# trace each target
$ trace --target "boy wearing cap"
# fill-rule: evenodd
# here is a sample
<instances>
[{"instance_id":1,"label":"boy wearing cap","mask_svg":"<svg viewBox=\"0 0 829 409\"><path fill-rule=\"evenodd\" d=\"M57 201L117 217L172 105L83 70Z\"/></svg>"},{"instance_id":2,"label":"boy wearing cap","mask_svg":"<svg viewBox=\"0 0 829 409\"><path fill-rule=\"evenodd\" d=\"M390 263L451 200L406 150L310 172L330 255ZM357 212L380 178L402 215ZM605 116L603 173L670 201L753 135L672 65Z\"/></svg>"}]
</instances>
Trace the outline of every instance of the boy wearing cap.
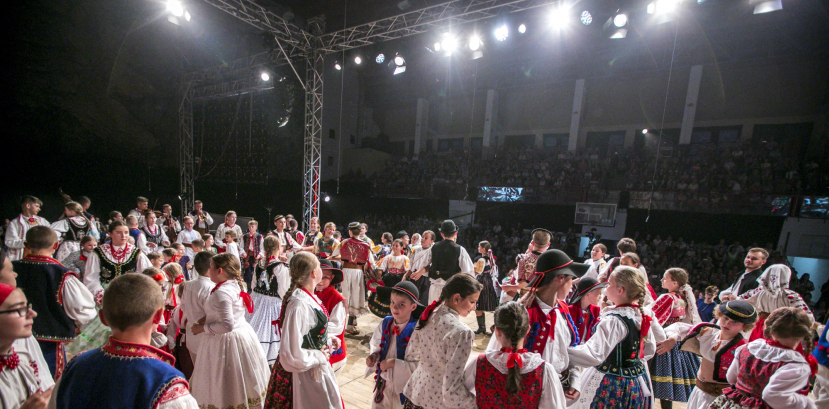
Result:
<instances>
[{"instance_id":1,"label":"boy wearing cap","mask_svg":"<svg viewBox=\"0 0 829 409\"><path fill-rule=\"evenodd\" d=\"M596 279L588 277L582 277L579 281L575 292L569 303L569 312L572 317L582 345L593 335L595 327L599 320L601 310L598 304L603 290L609 283L599 283Z\"/></svg>"},{"instance_id":2,"label":"boy wearing cap","mask_svg":"<svg viewBox=\"0 0 829 409\"><path fill-rule=\"evenodd\" d=\"M532 231L532 241L527 252L518 256L517 266L514 274L521 290L527 286L531 279L535 271L535 266L539 256L549 249L550 242L552 234L547 229L539 228Z\"/></svg>"},{"instance_id":3,"label":"boy wearing cap","mask_svg":"<svg viewBox=\"0 0 829 409\"><path fill-rule=\"evenodd\" d=\"M402 254L408 257L410 256L411 252L410 240L409 235L405 230L401 230L396 234L396 238L402 240L403 244L403 247Z\"/></svg>"},{"instance_id":4,"label":"boy wearing cap","mask_svg":"<svg viewBox=\"0 0 829 409\"><path fill-rule=\"evenodd\" d=\"M378 297L389 305L392 315L385 317L375 330L370 341L370 354L366 359L366 366L375 373L375 392L372 408L402 409L404 407L402 395L402 391L418 364L405 361L405 356L408 343L417 323L419 314L415 313L424 306L418 302L419 296L418 290L412 282L403 281L392 287L384 287L378 288Z\"/></svg>"},{"instance_id":5,"label":"boy wearing cap","mask_svg":"<svg viewBox=\"0 0 829 409\"><path fill-rule=\"evenodd\" d=\"M425 271L429 272L430 281L429 294L429 304L438 300L445 284L454 274L465 273L474 276L474 266L466 249L456 243L458 230L456 224L451 220L446 220L441 224L440 231L443 240L431 246L429 250L425 251L422 258L418 260L417 264L412 266L413 276L419 278Z\"/></svg>"},{"instance_id":6,"label":"boy wearing cap","mask_svg":"<svg viewBox=\"0 0 829 409\"><path fill-rule=\"evenodd\" d=\"M679 322L665 328L666 340L657 344L657 354L669 352L680 339L684 345L683 350L687 350L701 356L701 362L696 380L696 386L690 396L687 405L687 409L696 409L707 408L729 385L726 375L731 363L735 358L736 349L747 343L742 334L751 332L758 317L755 308L747 302L741 300L722 302L714 312L718 324L702 323L695 325Z\"/></svg>"},{"instance_id":7,"label":"boy wearing cap","mask_svg":"<svg viewBox=\"0 0 829 409\"><path fill-rule=\"evenodd\" d=\"M366 297L363 276L366 265L371 266L374 262L374 257L371 251L371 245L359 239L362 230L360 222L353 222L348 225L350 238L344 240L334 250L329 260L342 261L344 279L342 285L342 293L347 301L349 315L346 330L350 335L360 334L356 324L356 318L366 312Z\"/></svg>"},{"instance_id":8,"label":"boy wearing cap","mask_svg":"<svg viewBox=\"0 0 829 409\"><path fill-rule=\"evenodd\" d=\"M546 251L538 257L532 277L528 285L530 291L520 300L528 310L530 329L524 344L529 351L539 353L544 360L552 364L559 375L568 404L572 404L574 400L578 399L581 386L579 369L575 365L571 365L568 353L568 347L580 345L580 338L567 304L563 301L572 289L573 279L582 276L589 267L585 264L573 262L564 252L555 249ZM500 351L500 345L493 334L487 347L488 351Z\"/></svg>"},{"instance_id":9,"label":"boy wearing cap","mask_svg":"<svg viewBox=\"0 0 829 409\"><path fill-rule=\"evenodd\" d=\"M321 301L329 313L327 327L328 336L335 337L339 339L340 348L330 353L329 361L334 371L335 375L339 374L345 366L347 353L346 344L344 340L344 335L347 313L347 306L345 297L336 290L335 286L343 282L343 272L334 266L331 261L320 259L320 266L323 275L321 282L315 287L315 294Z\"/></svg>"}]
</instances>

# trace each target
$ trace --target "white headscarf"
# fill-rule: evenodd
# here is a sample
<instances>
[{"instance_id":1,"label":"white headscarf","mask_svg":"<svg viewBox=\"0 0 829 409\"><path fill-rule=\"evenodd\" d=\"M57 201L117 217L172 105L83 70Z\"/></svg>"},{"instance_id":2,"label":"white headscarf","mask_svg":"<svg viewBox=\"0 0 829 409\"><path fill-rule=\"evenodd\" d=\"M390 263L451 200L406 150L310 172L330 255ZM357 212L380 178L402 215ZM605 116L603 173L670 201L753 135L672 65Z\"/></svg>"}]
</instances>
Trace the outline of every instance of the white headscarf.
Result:
<instances>
[{"instance_id":1,"label":"white headscarf","mask_svg":"<svg viewBox=\"0 0 829 409\"><path fill-rule=\"evenodd\" d=\"M760 285L769 293L773 296L778 296L783 290L788 289L791 275L791 271L788 266L781 264L775 264L768 267L762 275L757 280Z\"/></svg>"}]
</instances>

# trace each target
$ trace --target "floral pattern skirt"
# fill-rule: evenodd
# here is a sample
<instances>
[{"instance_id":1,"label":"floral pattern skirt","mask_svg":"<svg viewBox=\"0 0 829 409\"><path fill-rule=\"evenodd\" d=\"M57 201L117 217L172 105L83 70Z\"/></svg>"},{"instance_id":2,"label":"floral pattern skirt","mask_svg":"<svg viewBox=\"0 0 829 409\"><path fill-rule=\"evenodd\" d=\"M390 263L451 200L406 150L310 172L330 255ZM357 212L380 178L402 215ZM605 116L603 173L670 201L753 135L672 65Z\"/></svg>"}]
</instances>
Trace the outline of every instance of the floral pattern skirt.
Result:
<instances>
[{"instance_id":1,"label":"floral pattern skirt","mask_svg":"<svg viewBox=\"0 0 829 409\"><path fill-rule=\"evenodd\" d=\"M638 378L629 378L610 375L606 374L602 380L598 389L590 406L591 409L619 409L623 408L630 409L651 409L651 398L646 396L642 389Z\"/></svg>"}]
</instances>

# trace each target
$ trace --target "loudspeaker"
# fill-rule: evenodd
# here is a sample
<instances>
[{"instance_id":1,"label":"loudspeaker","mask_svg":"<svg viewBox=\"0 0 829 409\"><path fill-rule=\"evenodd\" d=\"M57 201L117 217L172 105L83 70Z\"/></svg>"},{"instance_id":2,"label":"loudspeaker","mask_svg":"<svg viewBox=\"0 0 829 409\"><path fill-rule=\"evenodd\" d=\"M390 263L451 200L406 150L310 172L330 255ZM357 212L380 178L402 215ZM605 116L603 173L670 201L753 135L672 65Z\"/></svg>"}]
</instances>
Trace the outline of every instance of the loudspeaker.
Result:
<instances>
[{"instance_id":1,"label":"loudspeaker","mask_svg":"<svg viewBox=\"0 0 829 409\"><path fill-rule=\"evenodd\" d=\"M619 195L619 199L617 207L619 209L628 209L630 201L630 191L624 190L625 191L621 191Z\"/></svg>"}]
</instances>

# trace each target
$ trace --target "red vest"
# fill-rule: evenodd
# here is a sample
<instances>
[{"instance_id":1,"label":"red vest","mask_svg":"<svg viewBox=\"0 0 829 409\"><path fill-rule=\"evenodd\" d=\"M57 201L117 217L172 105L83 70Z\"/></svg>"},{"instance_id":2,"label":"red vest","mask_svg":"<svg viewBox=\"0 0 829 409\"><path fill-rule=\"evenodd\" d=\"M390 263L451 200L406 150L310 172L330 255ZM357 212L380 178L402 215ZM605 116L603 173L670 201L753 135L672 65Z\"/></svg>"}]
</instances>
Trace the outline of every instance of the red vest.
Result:
<instances>
[{"instance_id":1,"label":"red vest","mask_svg":"<svg viewBox=\"0 0 829 409\"><path fill-rule=\"evenodd\" d=\"M340 246L340 254L343 261L362 265L369 261L370 245L357 239L350 238L343 241Z\"/></svg>"},{"instance_id":2,"label":"red vest","mask_svg":"<svg viewBox=\"0 0 829 409\"><path fill-rule=\"evenodd\" d=\"M792 363L786 362L780 362L774 363L766 362L756 358L749 351L747 346L741 352L737 358L740 362L740 373L737 379L736 385L725 389L722 393L734 402L745 407L768 409L772 409L762 398L762 394L772 375L783 366ZM807 395L809 390L808 381L801 390L797 391L798 394Z\"/></svg>"},{"instance_id":3,"label":"red vest","mask_svg":"<svg viewBox=\"0 0 829 409\"><path fill-rule=\"evenodd\" d=\"M569 306L569 311L572 317L578 332L581 344L586 343L589 338L593 335L593 331L597 323L598 323L601 309L595 305L589 305L588 310L589 308L590 315L584 315L579 302Z\"/></svg>"},{"instance_id":4,"label":"red vest","mask_svg":"<svg viewBox=\"0 0 829 409\"><path fill-rule=\"evenodd\" d=\"M321 291L316 291L315 296L319 297L326 309L330 314L335 306L346 299L332 286L330 286ZM335 337L340 340L341 346L339 350L333 352L328 360L332 365L337 362L341 361L346 358L347 351L344 339L344 331Z\"/></svg>"},{"instance_id":5,"label":"red vest","mask_svg":"<svg viewBox=\"0 0 829 409\"><path fill-rule=\"evenodd\" d=\"M480 354L477 360L475 385L477 408L513 409L538 408L543 388L544 364L540 365L534 370L522 375L520 391L513 396L509 395L506 389L507 375L500 372L486 359L486 354Z\"/></svg>"}]
</instances>

